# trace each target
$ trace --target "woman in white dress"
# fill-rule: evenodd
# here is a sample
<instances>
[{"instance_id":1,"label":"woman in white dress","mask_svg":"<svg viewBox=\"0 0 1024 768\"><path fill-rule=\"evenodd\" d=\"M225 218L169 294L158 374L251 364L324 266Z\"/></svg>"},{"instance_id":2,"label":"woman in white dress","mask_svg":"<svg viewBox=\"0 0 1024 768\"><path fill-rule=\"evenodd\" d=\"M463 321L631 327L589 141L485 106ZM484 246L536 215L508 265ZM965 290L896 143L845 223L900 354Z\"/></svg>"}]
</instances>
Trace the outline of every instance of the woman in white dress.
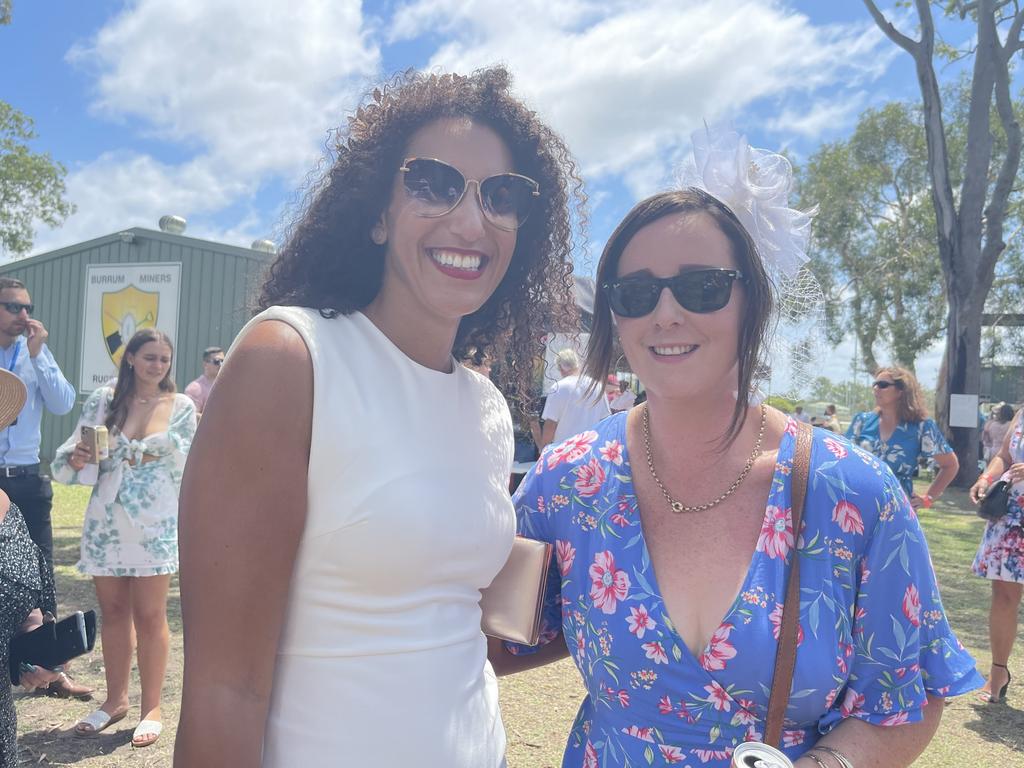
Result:
<instances>
[{"instance_id":1,"label":"woman in white dress","mask_svg":"<svg viewBox=\"0 0 1024 768\"><path fill-rule=\"evenodd\" d=\"M154 743L162 731L160 703L170 645L166 606L170 577L178 568L177 536L178 492L187 455L196 426L196 410L190 398L177 392L170 373L173 349L169 336L149 327L137 332L129 341L122 356L116 386L96 389L85 403L75 432L58 450L52 465L53 477L60 482L94 485L85 515L78 570L93 578L101 613L101 637L106 680L106 699L101 707L76 724L74 735L88 738L126 717L134 633L137 637L138 664L142 690L141 719L133 734L132 745L142 747ZM82 426L103 426L109 430L109 457L93 464L92 450L81 438Z\"/></svg>"},{"instance_id":2,"label":"woman in white dress","mask_svg":"<svg viewBox=\"0 0 1024 768\"><path fill-rule=\"evenodd\" d=\"M436 766L440 768L494 768L504 764L505 737L480 622L479 596L508 557L516 525L507 492L513 449L512 423L503 397L490 381L455 361L494 354L509 394L527 394L542 332L571 319L569 202L584 203L574 165L563 143L510 93L509 74L497 67L463 76L408 73L369 95L338 140L332 166L310 192L308 205L271 269L260 299L261 312L237 338L204 415L182 490L182 598L186 653L182 709L175 754L175 766Z\"/></svg>"}]
</instances>

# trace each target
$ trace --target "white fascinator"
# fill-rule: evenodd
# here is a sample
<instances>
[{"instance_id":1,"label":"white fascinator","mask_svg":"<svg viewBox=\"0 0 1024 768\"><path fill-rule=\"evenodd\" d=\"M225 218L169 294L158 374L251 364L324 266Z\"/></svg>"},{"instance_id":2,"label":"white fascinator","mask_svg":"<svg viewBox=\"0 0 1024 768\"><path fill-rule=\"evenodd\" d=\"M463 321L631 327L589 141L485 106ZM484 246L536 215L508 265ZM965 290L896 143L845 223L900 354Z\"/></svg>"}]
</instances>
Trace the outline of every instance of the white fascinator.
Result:
<instances>
[{"instance_id":1,"label":"white fascinator","mask_svg":"<svg viewBox=\"0 0 1024 768\"><path fill-rule=\"evenodd\" d=\"M776 303L775 325L767 352L772 391L798 397L803 396L815 374L813 363L821 352L824 311L823 293L816 279L806 267L812 219L817 210L801 211L790 207L789 200L793 185L793 168L787 157L774 152L751 147L744 136L730 128L705 127L692 135L693 153L677 174L681 186L702 189L729 207L751 236L774 287Z\"/></svg>"}]
</instances>

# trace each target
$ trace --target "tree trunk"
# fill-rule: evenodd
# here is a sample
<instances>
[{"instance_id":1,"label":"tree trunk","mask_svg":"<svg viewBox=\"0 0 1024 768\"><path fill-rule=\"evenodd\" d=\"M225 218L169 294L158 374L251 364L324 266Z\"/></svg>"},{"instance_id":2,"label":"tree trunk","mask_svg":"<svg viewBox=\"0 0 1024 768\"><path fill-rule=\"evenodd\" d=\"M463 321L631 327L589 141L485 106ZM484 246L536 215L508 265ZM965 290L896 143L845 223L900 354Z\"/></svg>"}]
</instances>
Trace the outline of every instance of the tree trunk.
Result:
<instances>
[{"instance_id":1,"label":"tree trunk","mask_svg":"<svg viewBox=\"0 0 1024 768\"><path fill-rule=\"evenodd\" d=\"M943 426L958 459L960 468L954 484L960 487L967 487L977 479L979 429L976 422L972 427L949 427L950 394L979 393L980 386L981 313L974 303L957 291L950 291L949 296L949 327L944 358L937 393L936 413L937 421Z\"/></svg>"}]
</instances>

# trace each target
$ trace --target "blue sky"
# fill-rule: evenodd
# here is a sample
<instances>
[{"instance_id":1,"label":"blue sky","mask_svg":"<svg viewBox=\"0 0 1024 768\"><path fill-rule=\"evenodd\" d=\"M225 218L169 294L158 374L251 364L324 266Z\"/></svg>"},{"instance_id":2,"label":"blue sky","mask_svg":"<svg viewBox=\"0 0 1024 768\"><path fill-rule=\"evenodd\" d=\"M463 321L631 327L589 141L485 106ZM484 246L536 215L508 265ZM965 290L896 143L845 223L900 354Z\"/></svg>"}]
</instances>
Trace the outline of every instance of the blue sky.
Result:
<instances>
[{"instance_id":1,"label":"blue sky","mask_svg":"<svg viewBox=\"0 0 1024 768\"><path fill-rule=\"evenodd\" d=\"M68 194L79 210L60 229L38 231L35 254L134 226L155 227L159 216L172 212L188 218L188 235L246 246L255 238L277 237L307 173L316 165L328 130L342 123L362 92L386 75L410 67L463 71L500 61L512 69L518 92L564 135L581 164L592 204L589 270L610 230L638 198L667 187L701 122L731 121L756 146L787 150L799 162L823 142L847 136L861 110L888 100L918 96L911 59L878 33L859 0L600 0L386 0L362 3L346 0L137 0L15 0L13 24L0 29L0 98L34 118L39 137L34 146L68 166ZM848 378L853 345L845 343L822 359L822 370L834 379ZM937 349L920 359L921 379L932 386L939 365ZM968 32L944 21L942 28L954 43ZM904 12L895 13L907 33L915 31Z\"/></svg>"}]
</instances>

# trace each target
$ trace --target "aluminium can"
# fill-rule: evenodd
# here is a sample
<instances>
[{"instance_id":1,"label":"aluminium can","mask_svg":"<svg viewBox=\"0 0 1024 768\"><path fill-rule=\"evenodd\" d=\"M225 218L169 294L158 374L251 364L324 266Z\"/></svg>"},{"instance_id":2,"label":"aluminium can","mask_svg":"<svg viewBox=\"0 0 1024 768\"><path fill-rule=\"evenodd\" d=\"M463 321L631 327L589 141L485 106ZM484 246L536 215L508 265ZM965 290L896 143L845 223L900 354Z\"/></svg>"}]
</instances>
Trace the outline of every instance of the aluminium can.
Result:
<instances>
[{"instance_id":1,"label":"aluminium can","mask_svg":"<svg viewBox=\"0 0 1024 768\"><path fill-rule=\"evenodd\" d=\"M793 764L788 757L778 750L765 744L754 742L747 742L737 746L732 755L732 768L793 768Z\"/></svg>"}]
</instances>

